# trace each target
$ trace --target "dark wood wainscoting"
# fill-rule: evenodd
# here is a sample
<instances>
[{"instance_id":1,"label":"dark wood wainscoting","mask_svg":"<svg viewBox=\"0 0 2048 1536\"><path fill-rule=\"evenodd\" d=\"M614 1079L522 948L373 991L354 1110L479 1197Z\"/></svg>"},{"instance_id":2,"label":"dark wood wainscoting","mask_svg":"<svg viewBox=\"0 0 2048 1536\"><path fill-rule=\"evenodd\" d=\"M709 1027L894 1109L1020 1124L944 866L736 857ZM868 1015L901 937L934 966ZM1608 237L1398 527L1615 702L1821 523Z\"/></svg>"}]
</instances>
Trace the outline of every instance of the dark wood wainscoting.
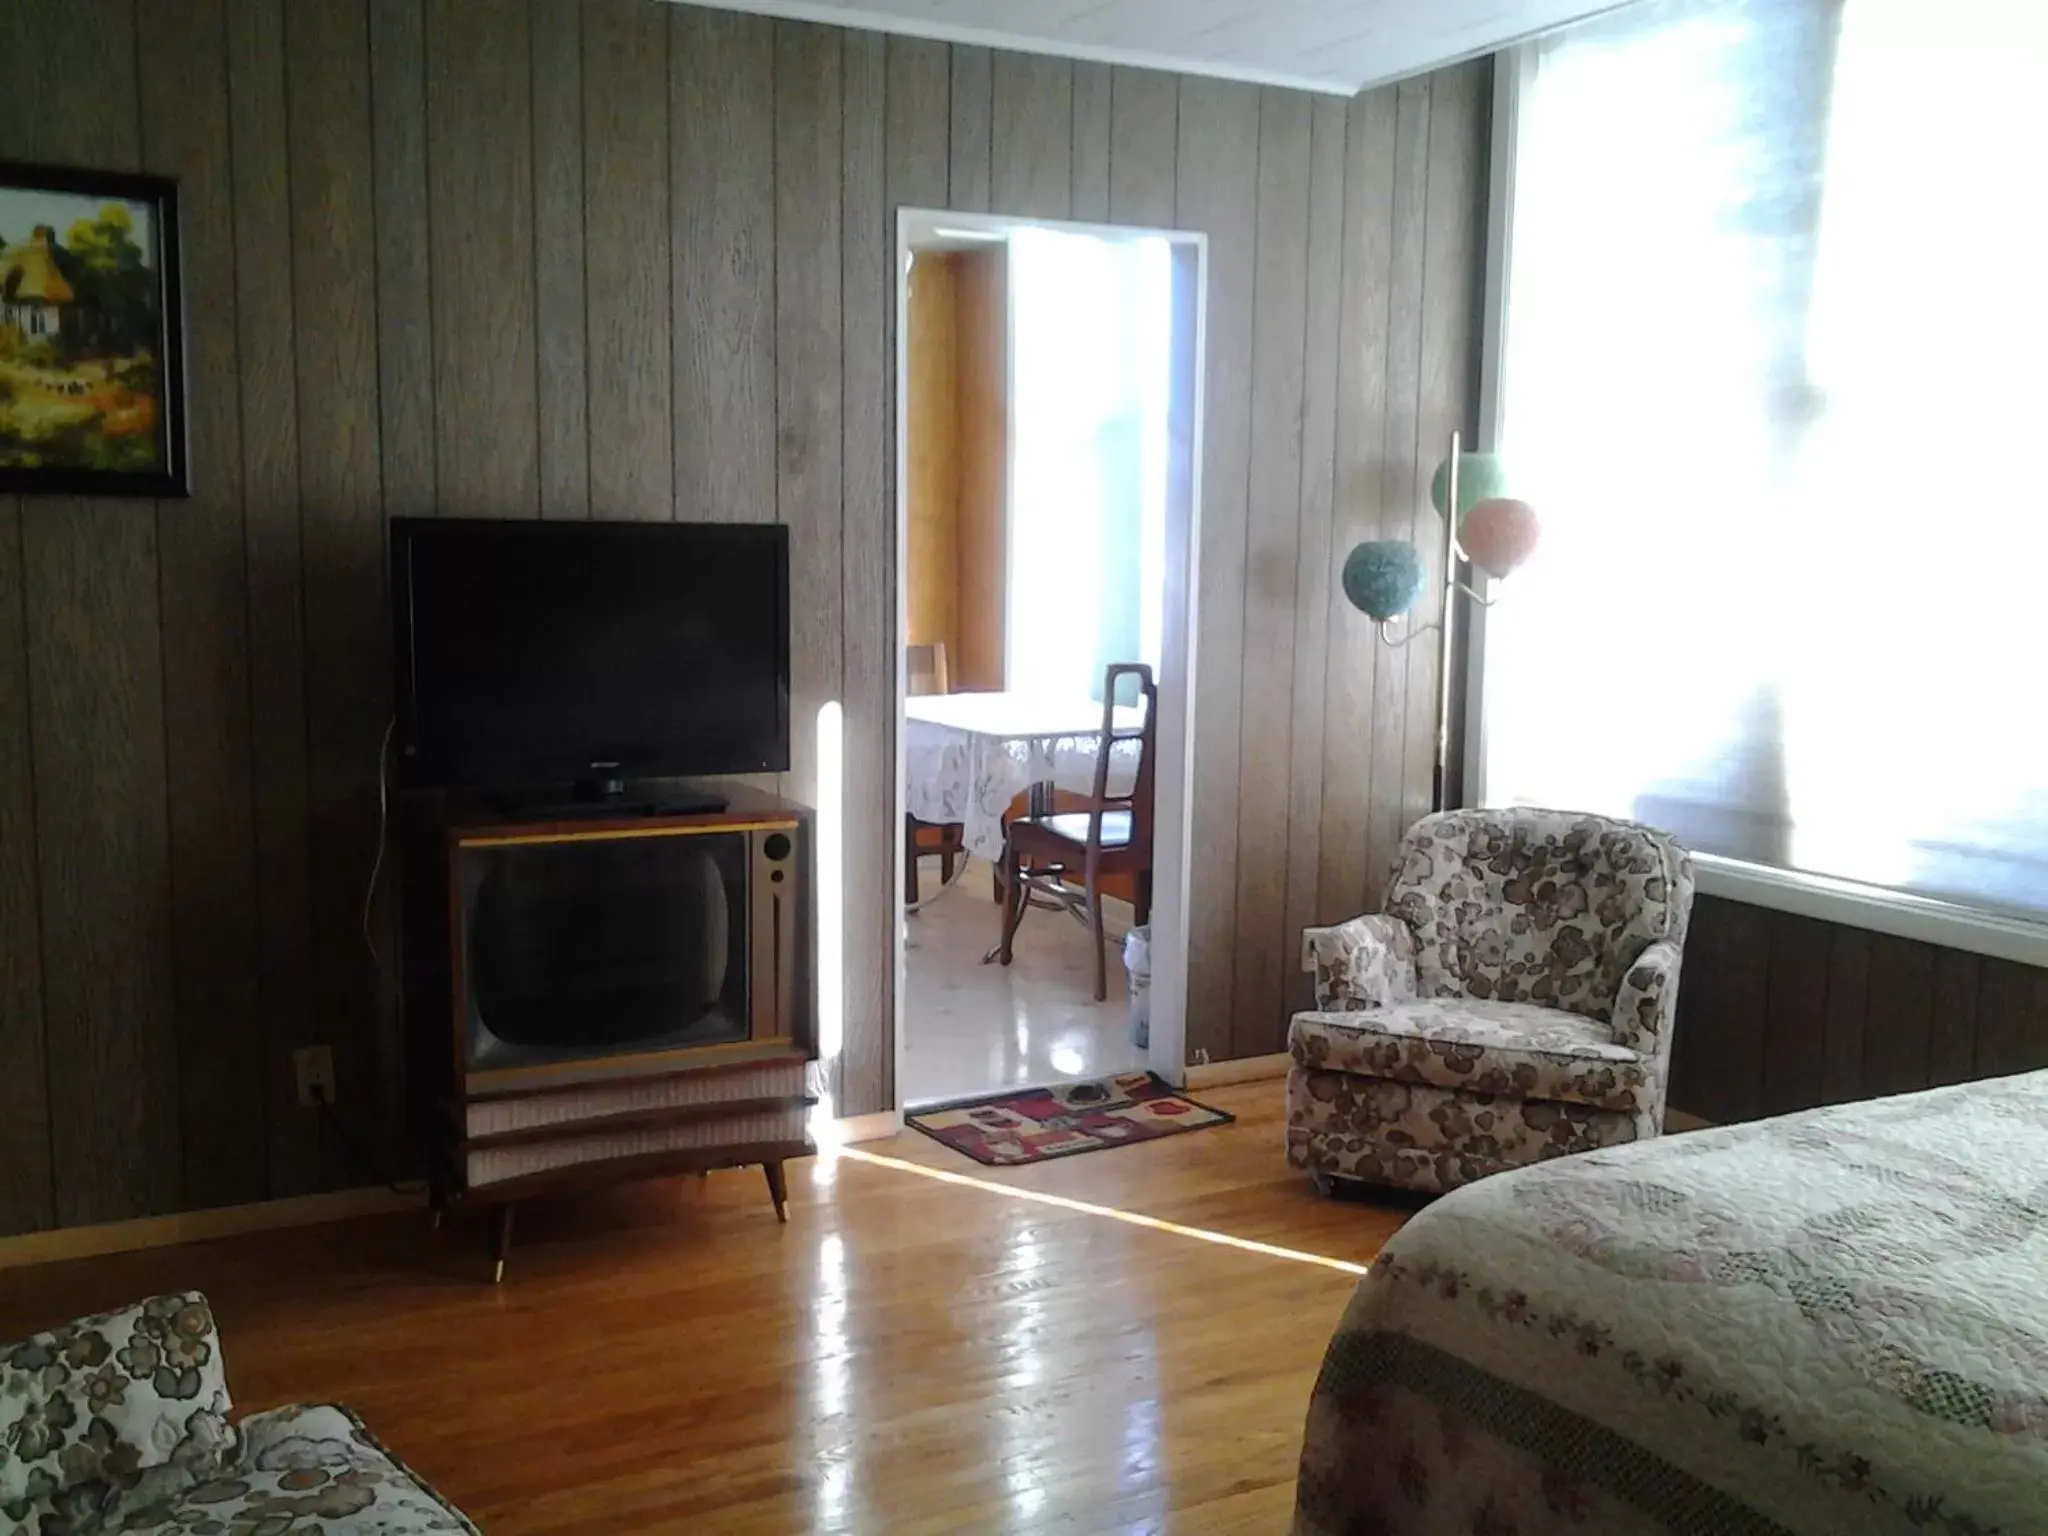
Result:
<instances>
[{"instance_id":1,"label":"dark wood wainscoting","mask_svg":"<svg viewBox=\"0 0 2048 1536\"><path fill-rule=\"evenodd\" d=\"M1827 1104L2048 1067L2048 970L1702 895L1697 902L1683 970L1670 1106L1718 1123L1746 1120Z\"/></svg>"}]
</instances>

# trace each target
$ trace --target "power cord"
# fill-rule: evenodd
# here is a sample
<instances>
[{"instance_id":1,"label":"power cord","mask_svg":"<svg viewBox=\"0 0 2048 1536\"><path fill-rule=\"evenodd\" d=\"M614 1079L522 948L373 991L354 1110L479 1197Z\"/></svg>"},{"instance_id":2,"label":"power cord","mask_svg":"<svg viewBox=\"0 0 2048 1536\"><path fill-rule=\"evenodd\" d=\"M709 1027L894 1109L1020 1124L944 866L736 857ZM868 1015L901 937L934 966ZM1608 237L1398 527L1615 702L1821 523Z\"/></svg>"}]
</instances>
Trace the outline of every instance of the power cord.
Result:
<instances>
[{"instance_id":1,"label":"power cord","mask_svg":"<svg viewBox=\"0 0 2048 1536\"><path fill-rule=\"evenodd\" d=\"M324 1085L314 1084L310 1090L312 1099L354 1160L392 1193L406 1196L428 1192L430 1182L424 1179L404 1180L395 1179L377 1158L358 1140L349 1126L339 1115L332 1100L327 1095Z\"/></svg>"}]
</instances>

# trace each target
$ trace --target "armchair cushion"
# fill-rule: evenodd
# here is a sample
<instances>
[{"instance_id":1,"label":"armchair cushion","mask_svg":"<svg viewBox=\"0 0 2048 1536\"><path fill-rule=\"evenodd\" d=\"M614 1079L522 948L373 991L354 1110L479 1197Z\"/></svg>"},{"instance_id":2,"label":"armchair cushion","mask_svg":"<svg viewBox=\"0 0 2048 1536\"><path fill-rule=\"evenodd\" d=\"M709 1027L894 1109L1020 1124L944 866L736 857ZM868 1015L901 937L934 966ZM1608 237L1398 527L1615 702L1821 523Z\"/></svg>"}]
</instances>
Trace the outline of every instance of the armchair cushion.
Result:
<instances>
[{"instance_id":1,"label":"armchair cushion","mask_svg":"<svg viewBox=\"0 0 2048 1536\"><path fill-rule=\"evenodd\" d=\"M1636 824L1576 813L1519 809L1449 811L1424 818L1407 834L1388 894L1387 909L1415 929L1419 995L1536 1003L1601 1020L1611 1019L1623 978L1648 946L1662 939L1681 945L1692 893L1691 861L1668 837Z\"/></svg>"},{"instance_id":2,"label":"armchair cushion","mask_svg":"<svg viewBox=\"0 0 2048 1536\"><path fill-rule=\"evenodd\" d=\"M1384 1007L1417 997L1415 934L1402 920L1376 913L1329 927L1304 929L1303 968L1314 975L1317 1007L1325 1011L1345 1011Z\"/></svg>"},{"instance_id":3,"label":"armchair cushion","mask_svg":"<svg viewBox=\"0 0 2048 1536\"><path fill-rule=\"evenodd\" d=\"M334 1533L339 1536L422 1536L428 1533L475 1533L477 1528L386 1450L355 1415L336 1405L298 1405L255 1415L240 1425L241 1446L217 1476L150 1507L124 1506L124 1528L174 1533L290 1533L294 1536Z\"/></svg>"},{"instance_id":4,"label":"armchair cushion","mask_svg":"<svg viewBox=\"0 0 2048 1536\"><path fill-rule=\"evenodd\" d=\"M225 1420L230 1404L212 1316L203 1295L192 1292L157 1297L117 1312L85 1318L0 1350L0 1515L28 1524L30 1514L61 1511L81 1516L109 1509L136 1489L164 1490L188 1487L217 1471L233 1441Z\"/></svg>"},{"instance_id":5,"label":"armchair cushion","mask_svg":"<svg viewBox=\"0 0 2048 1536\"><path fill-rule=\"evenodd\" d=\"M1634 1114L1653 1109L1653 1077L1640 1053L1613 1040L1605 1023L1548 1007L1462 998L1432 998L1367 1011L1297 1014L1290 1028L1289 1049L1300 1068L1526 1099L1559 1101Z\"/></svg>"}]
</instances>

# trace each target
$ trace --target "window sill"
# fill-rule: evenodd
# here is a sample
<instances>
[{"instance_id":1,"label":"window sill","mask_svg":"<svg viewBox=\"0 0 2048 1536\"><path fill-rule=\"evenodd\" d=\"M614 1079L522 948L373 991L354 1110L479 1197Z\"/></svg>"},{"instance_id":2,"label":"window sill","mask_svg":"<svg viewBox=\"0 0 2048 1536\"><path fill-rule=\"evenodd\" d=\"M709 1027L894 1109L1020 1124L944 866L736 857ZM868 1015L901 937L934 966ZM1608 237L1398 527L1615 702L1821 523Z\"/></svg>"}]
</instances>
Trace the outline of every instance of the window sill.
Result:
<instances>
[{"instance_id":1,"label":"window sill","mask_svg":"<svg viewBox=\"0 0 2048 1536\"><path fill-rule=\"evenodd\" d=\"M1786 871L1711 855L1694 854L1698 891L1707 895L1945 947L2048 968L2048 923L1802 872Z\"/></svg>"}]
</instances>

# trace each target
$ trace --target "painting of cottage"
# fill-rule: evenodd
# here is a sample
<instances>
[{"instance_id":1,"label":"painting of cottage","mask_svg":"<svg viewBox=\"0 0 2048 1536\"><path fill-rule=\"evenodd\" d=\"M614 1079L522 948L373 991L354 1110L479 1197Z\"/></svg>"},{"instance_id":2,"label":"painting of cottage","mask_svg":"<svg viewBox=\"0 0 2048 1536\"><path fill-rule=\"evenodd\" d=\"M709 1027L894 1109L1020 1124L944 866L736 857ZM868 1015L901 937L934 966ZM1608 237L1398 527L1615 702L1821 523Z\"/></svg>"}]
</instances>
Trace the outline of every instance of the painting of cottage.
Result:
<instances>
[{"instance_id":1,"label":"painting of cottage","mask_svg":"<svg viewBox=\"0 0 2048 1536\"><path fill-rule=\"evenodd\" d=\"M161 197L131 197L29 184L11 168L0 168L0 477L13 489L87 489L100 476L116 491L125 477L138 477L158 494L177 467L167 415L165 205Z\"/></svg>"}]
</instances>

